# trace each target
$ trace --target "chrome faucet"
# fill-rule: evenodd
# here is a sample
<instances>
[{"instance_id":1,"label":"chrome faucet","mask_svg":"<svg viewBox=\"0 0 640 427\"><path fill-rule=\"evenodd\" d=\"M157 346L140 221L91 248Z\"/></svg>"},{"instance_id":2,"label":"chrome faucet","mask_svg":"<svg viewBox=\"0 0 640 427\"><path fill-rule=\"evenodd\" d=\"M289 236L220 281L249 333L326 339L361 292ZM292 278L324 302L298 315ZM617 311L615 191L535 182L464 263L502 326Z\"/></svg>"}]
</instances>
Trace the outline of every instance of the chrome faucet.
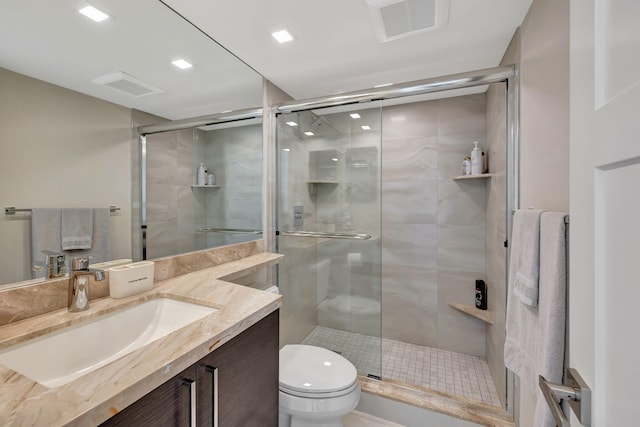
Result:
<instances>
[{"instance_id":1,"label":"chrome faucet","mask_svg":"<svg viewBox=\"0 0 640 427\"><path fill-rule=\"evenodd\" d=\"M71 261L71 273L69 278L68 295L68 312L79 312L89 309L89 277L93 275L96 281L101 281L105 279L105 274L103 270L89 269L89 258L73 258Z\"/></svg>"}]
</instances>

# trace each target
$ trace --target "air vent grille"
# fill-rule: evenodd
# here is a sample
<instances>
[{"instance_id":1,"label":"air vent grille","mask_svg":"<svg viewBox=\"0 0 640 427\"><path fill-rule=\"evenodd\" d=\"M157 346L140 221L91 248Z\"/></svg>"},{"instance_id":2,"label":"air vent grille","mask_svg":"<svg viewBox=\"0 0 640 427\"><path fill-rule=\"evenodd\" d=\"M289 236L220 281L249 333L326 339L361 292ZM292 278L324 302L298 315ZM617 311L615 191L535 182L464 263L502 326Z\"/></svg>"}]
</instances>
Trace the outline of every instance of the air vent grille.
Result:
<instances>
[{"instance_id":1,"label":"air vent grille","mask_svg":"<svg viewBox=\"0 0 640 427\"><path fill-rule=\"evenodd\" d=\"M369 8L376 36L381 43L445 26L448 20L449 0L365 0Z\"/></svg>"},{"instance_id":2,"label":"air vent grille","mask_svg":"<svg viewBox=\"0 0 640 427\"><path fill-rule=\"evenodd\" d=\"M384 7L380 8L381 13L387 37L393 37L402 34L433 27L435 26L435 0L407 0Z\"/></svg>"},{"instance_id":3,"label":"air vent grille","mask_svg":"<svg viewBox=\"0 0 640 427\"><path fill-rule=\"evenodd\" d=\"M164 92L160 89L152 86L124 72L117 72L115 73L99 77L91 81L97 84L105 85L122 92L135 97L139 97Z\"/></svg>"}]
</instances>

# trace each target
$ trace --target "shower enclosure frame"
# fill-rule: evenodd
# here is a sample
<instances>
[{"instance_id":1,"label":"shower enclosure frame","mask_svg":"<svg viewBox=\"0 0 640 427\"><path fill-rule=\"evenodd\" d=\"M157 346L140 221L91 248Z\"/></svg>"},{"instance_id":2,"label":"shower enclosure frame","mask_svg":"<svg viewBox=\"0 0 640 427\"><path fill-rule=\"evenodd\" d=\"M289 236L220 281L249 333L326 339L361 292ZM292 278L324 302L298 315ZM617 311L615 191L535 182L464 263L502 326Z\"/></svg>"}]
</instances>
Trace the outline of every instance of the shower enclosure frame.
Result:
<instances>
[{"instance_id":1,"label":"shower enclosure frame","mask_svg":"<svg viewBox=\"0 0 640 427\"><path fill-rule=\"evenodd\" d=\"M276 104L272 106L265 105L266 116L263 122L265 138L264 144L265 152L275 153L277 115L282 114L375 101L386 100L480 86L496 83L506 83L506 123L507 165L506 196L507 212L513 212L519 208L519 154L520 134L519 65L508 65L397 84L377 89L376 88L302 100L295 100ZM275 185L270 185L277 170L274 154L270 154L265 160L265 192L263 193L268 205L275 206ZM265 251L276 251L276 214L265 208L263 228L265 232ZM515 387L513 375L507 369L507 384L506 409L509 414L513 415ZM507 215L507 239L505 243L508 260L510 255L509 241L511 237L512 223L512 215ZM508 261L507 264L505 280L508 280ZM507 294L502 295L506 303Z\"/></svg>"},{"instance_id":2,"label":"shower enclosure frame","mask_svg":"<svg viewBox=\"0 0 640 427\"><path fill-rule=\"evenodd\" d=\"M174 120L153 124L140 126L135 129L135 136L138 141L138 148L137 152L138 158L137 166L138 170L139 193L139 212L133 210L134 222L132 237L135 246L140 248L137 258L143 260L147 259L147 187L146 183L147 163L147 136L160 133L189 129L194 129L199 127L262 118L264 109L260 107L252 107L250 108L180 120ZM263 213L263 227L265 222Z\"/></svg>"}]
</instances>

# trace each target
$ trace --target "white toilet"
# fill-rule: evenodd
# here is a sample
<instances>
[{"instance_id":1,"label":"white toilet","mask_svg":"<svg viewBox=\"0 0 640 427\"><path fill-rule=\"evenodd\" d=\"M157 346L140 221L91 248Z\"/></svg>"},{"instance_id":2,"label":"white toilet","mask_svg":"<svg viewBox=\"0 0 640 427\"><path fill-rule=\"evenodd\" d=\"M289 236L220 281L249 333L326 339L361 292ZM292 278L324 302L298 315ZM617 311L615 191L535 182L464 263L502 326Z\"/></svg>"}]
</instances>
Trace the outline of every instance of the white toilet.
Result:
<instances>
[{"instance_id":1,"label":"white toilet","mask_svg":"<svg viewBox=\"0 0 640 427\"><path fill-rule=\"evenodd\" d=\"M342 417L353 411L359 402L361 391L356 368L346 359L335 352L319 347L304 345L286 345L279 352L279 427L308 427L312 426L337 427L342 427Z\"/></svg>"}]
</instances>

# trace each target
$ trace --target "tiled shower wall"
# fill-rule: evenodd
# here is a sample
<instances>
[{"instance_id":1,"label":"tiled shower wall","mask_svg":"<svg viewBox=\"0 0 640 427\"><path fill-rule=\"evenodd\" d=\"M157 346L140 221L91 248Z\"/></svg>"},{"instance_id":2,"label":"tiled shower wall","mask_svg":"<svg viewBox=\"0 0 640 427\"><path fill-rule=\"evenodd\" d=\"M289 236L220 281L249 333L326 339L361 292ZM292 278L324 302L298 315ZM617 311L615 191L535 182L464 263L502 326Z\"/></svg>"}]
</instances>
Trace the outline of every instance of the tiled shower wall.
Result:
<instances>
[{"instance_id":1,"label":"tiled shower wall","mask_svg":"<svg viewBox=\"0 0 640 427\"><path fill-rule=\"evenodd\" d=\"M198 188L198 201L206 212L206 227L262 230L262 127L259 123L203 132L199 134L204 141L202 162L215 177L215 182L220 188ZM208 247L239 243L260 238L260 235L207 233L207 243Z\"/></svg>"},{"instance_id":2,"label":"tiled shower wall","mask_svg":"<svg viewBox=\"0 0 640 427\"><path fill-rule=\"evenodd\" d=\"M474 305L475 279L485 279L485 243L486 179L453 181L453 177L459 175L463 158L470 153L474 141L479 141L480 148L485 149L485 94L464 96L385 107L382 116L382 337L485 357L485 323L449 307L451 302Z\"/></svg>"},{"instance_id":3,"label":"tiled shower wall","mask_svg":"<svg viewBox=\"0 0 640 427\"><path fill-rule=\"evenodd\" d=\"M204 211L197 209L191 187L194 172L193 163L195 146L193 130L183 130L147 135L147 260L205 248L206 240L203 236L195 232L196 224L203 221ZM137 144L133 144L132 161L134 179L133 188L134 232L140 229L137 218L139 218L138 187L139 160ZM133 125L137 126L161 122L162 118L133 109ZM136 235L133 240L135 256L141 259L140 236Z\"/></svg>"}]
</instances>

